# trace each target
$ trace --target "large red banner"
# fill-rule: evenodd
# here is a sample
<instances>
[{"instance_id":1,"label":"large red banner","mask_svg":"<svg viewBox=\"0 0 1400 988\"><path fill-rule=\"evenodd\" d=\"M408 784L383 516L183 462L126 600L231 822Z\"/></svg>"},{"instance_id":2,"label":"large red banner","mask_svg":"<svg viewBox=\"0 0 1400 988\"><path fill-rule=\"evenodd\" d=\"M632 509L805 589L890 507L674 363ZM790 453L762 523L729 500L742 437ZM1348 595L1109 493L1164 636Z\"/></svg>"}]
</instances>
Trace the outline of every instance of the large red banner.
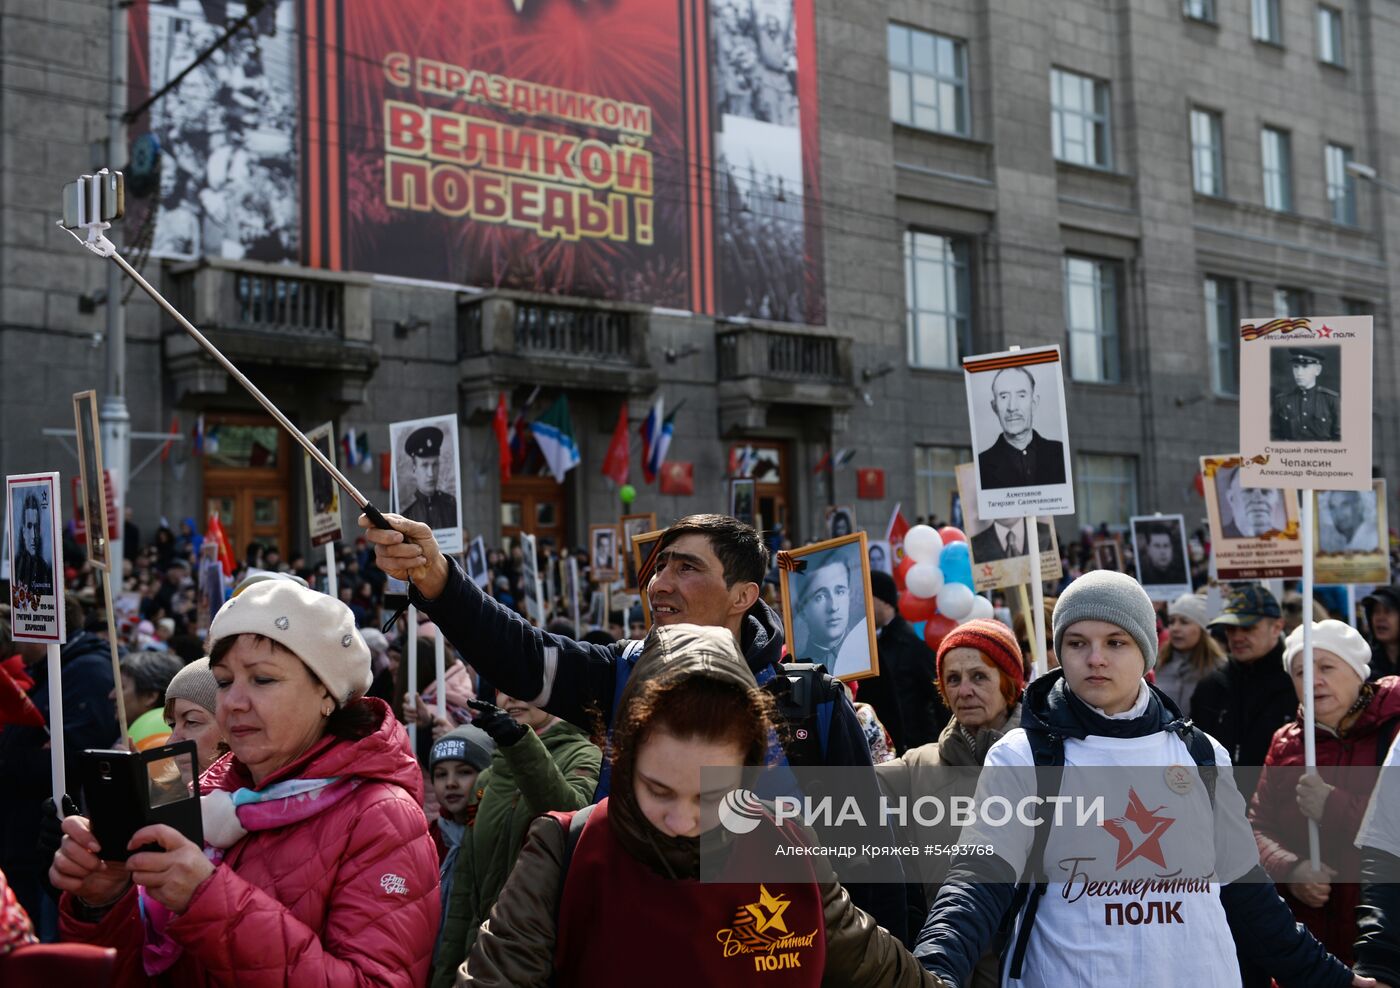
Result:
<instances>
[{"instance_id":1,"label":"large red banner","mask_svg":"<svg viewBox=\"0 0 1400 988\"><path fill-rule=\"evenodd\" d=\"M450 5L422 0L284 0L266 6L254 24L255 44L230 42L227 56L208 60L133 129L156 132L174 169L163 174L152 244L157 253L289 260L332 270L358 270L452 283L643 302L699 312L818 323L824 321L816 65L812 0L465 0ZM133 10L133 100L173 78L224 25L244 12L240 4L201 3L205 16L154 0Z\"/></svg>"}]
</instances>

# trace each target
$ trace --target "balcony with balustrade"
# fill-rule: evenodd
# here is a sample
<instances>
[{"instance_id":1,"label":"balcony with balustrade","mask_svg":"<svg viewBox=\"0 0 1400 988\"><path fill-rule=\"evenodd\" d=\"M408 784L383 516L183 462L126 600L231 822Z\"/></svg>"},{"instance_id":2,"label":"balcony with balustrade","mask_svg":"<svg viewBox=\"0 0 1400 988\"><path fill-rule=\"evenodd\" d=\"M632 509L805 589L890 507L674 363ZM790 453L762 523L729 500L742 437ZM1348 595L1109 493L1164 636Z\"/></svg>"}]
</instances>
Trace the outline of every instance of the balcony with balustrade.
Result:
<instances>
[{"instance_id":1,"label":"balcony with balustrade","mask_svg":"<svg viewBox=\"0 0 1400 988\"><path fill-rule=\"evenodd\" d=\"M325 385L336 393L330 396L351 404L362 401L364 389L380 358L373 342L371 316L371 277L259 262L207 258L167 266L163 275L165 296L238 367L269 365L281 371L323 371ZM228 375L171 319L166 319L162 345L167 371L175 378L177 392L219 394L228 390Z\"/></svg>"},{"instance_id":2,"label":"balcony with balustrade","mask_svg":"<svg viewBox=\"0 0 1400 988\"><path fill-rule=\"evenodd\" d=\"M769 407L784 405L817 407L839 415L850 407L854 399L851 338L822 327L795 327L783 324L721 321L717 326L716 337L719 399L722 431L764 428Z\"/></svg>"}]
</instances>

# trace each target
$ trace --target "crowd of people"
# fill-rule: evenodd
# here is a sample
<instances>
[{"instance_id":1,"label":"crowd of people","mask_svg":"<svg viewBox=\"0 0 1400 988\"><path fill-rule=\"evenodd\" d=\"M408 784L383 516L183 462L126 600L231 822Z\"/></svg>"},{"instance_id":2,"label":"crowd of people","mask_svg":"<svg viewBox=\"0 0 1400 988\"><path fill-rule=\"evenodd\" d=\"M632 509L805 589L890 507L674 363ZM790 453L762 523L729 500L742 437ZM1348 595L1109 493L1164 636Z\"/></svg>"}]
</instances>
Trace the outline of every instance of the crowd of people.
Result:
<instances>
[{"instance_id":1,"label":"crowd of people","mask_svg":"<svg viewBox=\"0 0 1400 988\"><path fill-rule=\"evenodd\" d=\"M1035 677L1027 613L964 621L931 648L900 614L895 579L870 574L879 675L845 684L794 662L778 611L775 550L789 547L726 515L688 515L664 530L645 587L651 626L632 602L584 630L559 593L533 622L524 607L526 567L518 547L492 553L484 589L438 548L429 526L398 517L337 550L334 597L324 568L256 544L212 585L199 577L213 559L191 520L145 544L129 520L119 585L114 579L118 674L97 584L77 545L64 547L68 640L61 650L62 685L49 682L44 646L14 642L0 620L0 668L46 716L52 689L63 689L66 789L78 801L83 749L149 750L187 740L197 749L203 841L163 823L140 828L123 848L103 847L79 803L52 804L47 728L17 721L0 727L0 959L38 940L85 943L115 950L115 984L309 983L423 986L617 983L620 956L651 981L955 986L1005 984L1400 985L1400 783L1385 784L1400 727L1400 590L1377 587L1346 620L1315 614L1313 682L1303 682L1303 620L1264 586L1234 586L1217 611L1204 589L1156 604L1130 575L1093 567L1092 532L1064 549L1065 576L1046 598L1047 673ZM742 841L720 824L724 794L759 784L756 767L836 770L856 800L1046 795L1038 767L1083 766L1196 767L1217 824L1215 870L1183 897L1125 888L1076 897L1054 869L1053 828L975 856L969 831L945 820L925 839L964 850L896 863L895 877L807 852L826 836L759 803L753 832ZM780 879L756 882L755 846L802 861ZM1317 771L1304 771L1303 698L1313 693ZM408 580L416 627L386 594L392 580ZM543 545L538 570L548 574L570 551ZM1130 908L1177 922L1108 922ZM1320 856L1310 852L1310 824L1320 831Z\"/></svg>"}]
</instances>

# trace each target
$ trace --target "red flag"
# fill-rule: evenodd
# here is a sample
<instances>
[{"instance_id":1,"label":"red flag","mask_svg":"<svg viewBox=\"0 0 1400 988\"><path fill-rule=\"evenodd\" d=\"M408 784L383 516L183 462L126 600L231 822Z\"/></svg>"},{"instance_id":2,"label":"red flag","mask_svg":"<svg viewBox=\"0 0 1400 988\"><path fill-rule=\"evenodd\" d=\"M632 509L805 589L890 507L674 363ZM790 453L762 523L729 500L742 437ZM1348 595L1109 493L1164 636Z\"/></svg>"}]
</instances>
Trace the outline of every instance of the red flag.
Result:
<instances>
[{"instance_id":1,"label":"red flag","mask_svg":"<svg viewBox=\"0 0 1400 988\"><path fill-rule=\"evenodd\" d=\"M231 544L217 513L212 513L209 517L206 530L205 537L213 539L218 547L219 560L225 576L232 577L236 567L236 562Z\"/></svg>"},{"instance_id":2,"label":"red flag","mask_svg":"<svg viewBox=\"0 0 1400 988\"><path fill-rule=\"evenodd\" d=\"M877 468L862 468L857 471L858 497L862 499L883 499L885 495L885 473L883 469Z\"/></svg>"},{"instance_id":3,"label":"red flag","mask_svg":"<svg viewBox=\"0 0 1400 988\"><path fill-rule=\"evenodd\" d=\"M493 420L493 429L497 440L500 480L503 485L510 480L512 473L512 454L510 446L509 426L510 426L505 392L501 392L498 397L498 403Z\"/></svg>"},{"instance_id":4,"label":"red flag","mask_svg":"<svg viewBox=\"0 0 1400 988\"><path fill-rule=\"evenodd\" d=\"M892 513L887 529L886 538L889 542L892 556L891 562L896 565L904 559L903 539L910 527L906 519L901 515L901 505L897 504Z\"/></svg>"},{"instance_id":5,"label":"red flag","mask_svg":"<svg viewBox=\"0 0 1400 988\"><path fill-rule=\"evenodd\" d=\"M665 464L661 472L660 494L689 496L694 494L694 483L693 462L671 461Z\"/></svg>"},{"instance_id":6,"label":"red flag","mask_svg":"<svg viewBox=\"0 0 1400 988\"><path fill-rule=\"evenodd\" d=\"M0 725L8 725L44 727L45 721L42 714L9 671L8 662L0 666Z\"/></svg>"},{"instance_id":7,"label":"red flag","mask_svg":"<svg viewBox=\"0 0 1400 988\"><path fill-rule=\"evenodd\" d=\"M830 471L832 463L832 455L831 450L828 446L824 451L823 455L816 465L812 469L812 474L817 475L824 471Z\"/></svg>"},{"instance_id":8,"label":"red flag","mask_svg":"<svg viewBox=\"0 0 1400 988\"><path fill-rule=\"evenodd\" d=\"M162 447L160 455L161 462L167 462L173 445L173 440L167 440ZM180 426L179 415L174 415L172 419L169 431L170 436L180 436Z\"/></svg>"},{"instance_id":9,"label":"red flag","mask_svg":"<svg viewBox=\"0 0 1400 988\"><path fill-rule=\"evenodd\" d=\"M630 467L627 404L625 399L620 409L615 429L606 454L601 473L615 482L620 487L628 482Z\"/></svg>"}]
</instances>

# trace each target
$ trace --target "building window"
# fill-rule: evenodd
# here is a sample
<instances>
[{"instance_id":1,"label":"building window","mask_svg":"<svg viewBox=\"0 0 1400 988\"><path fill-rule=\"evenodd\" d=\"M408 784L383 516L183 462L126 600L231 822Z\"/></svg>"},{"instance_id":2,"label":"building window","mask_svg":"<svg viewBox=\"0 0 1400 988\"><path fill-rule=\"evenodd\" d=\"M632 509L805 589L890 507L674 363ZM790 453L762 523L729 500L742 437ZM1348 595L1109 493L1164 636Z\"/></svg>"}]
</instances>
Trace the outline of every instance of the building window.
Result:
<instances>
[{"instance_id":1,"label":"building window","mask_svg":"<svg viewBox=\"0 0 1400 988\"><path fill-rule=\"evenodd\" d=\"M1325 152L1325 165L1327 193L1332 221L1341 224L1356 226L1357 220L1355 177L1346 169L1352 158L1351 149L1341 145L1327 144Z\"/></svg>"},{"instance_id":2,"label":"building window","mask_svg":"<svg viewBox=\"0 0 1400 988\"><path fill-rule=\"evenodd\" d=\"M1252 33L1253 39L1277 45L1282 45L1281 15L1280 0L1252 0Z\"/></svg>"},{"instance_id":3,"label":"building window","mask_svg":"<svg viewBox=\"0 0 1400 988\"><path fill-rule=\"evenodd\" d=\"M1302 289L1283 287L1276 287L1273 292L1273 303L1274 317L1278 318L1303 316L1307 314L1308 304L1307 292Z\"/></svg>"},{"instance_id":4,"label":"building window","mask_svg":"<svg viewBox=\"0 0 1400 988\"><path fill-rule=\"evenodd\" d=\"M917 516L929 524L936 519L952 522L952 496L957 493L956 466L973 460L971 449L965 447L915 446L916 507Z\"/></svg>"},{"instance_id":5,"label":"building window","mask_svg":"<svg viewBox=\"0 0 1400 988\"><path fill-rule=\"evenodd\" d=\"M1126 528L1131 517L1137 513L1137 463L1133 456L1077 454L1075 463L1076 513L1077 517L1094 526L1105 524L1114 529Z\"/></svg>"},{"instance_id":6,"label":"building window","mask_svg":"<svg viewBox=\"0 0 1400 988\"><path fill-rule=\"evenodd\" d=\"M1343 315L1353 316L1370 315L1373 313L1373 306L1369 301L1361 299L1349 298L1344 298L1342 301Z\"/></svg>"},{"instance_id":7,"label":"building window","mask_svg":"<svg viewBox=\"0 0 1400 988\"><path fill-rule=\"evenodd\" d=\"M1064 261L1064 287L1071 376L1074 380L1090 382L1115 382L1121 380L1118 299L1121 267L1115 262L1079 257L1066 257Z\"/></svg>"},{"instance_id":8,"label":"building window","mask_svg":"<svg viewBox=\"0 0 1400 988\"><path fill-rule=\"evenodd\" d=\"M908 230L905 237L906 283L909 359L911 366L950 369L959 367L961 356L971 351L971 280L969 274L969 245L967 240Z\"/></svg>"},{"instance_id":9,"label":"building window","mask_svg":"<svg viewBox=\"0 0 1400 988\"><path fill-rule=\"evenodd\" d=\"M1265 126L1261 132L1261 147L1264 194L1264 203L1267 208L1278 211L1291 211L1293 207L1290 136L1286 131Z\"/></svg>"},{"instance_id":10,"label":"building window","mask_svg":"<svg viewBox=\"0 0 1400 988\"><path fill-rule=\"evenodd\" d=\"M966 136L970 133L966 47L964 42L931 32L890 24L888 30L888 46L890 69L891 116L895 122L927 130Z\"/></svg>"},{"instance_id":11,"label":"building window","mask_svg":"<svg viewBox=\"0 0 1400 988\"><path fill-rule=\"evenodd\" d=\"M1103 168L1111 167L1111 148L1109 114L1109 88L1107 83L1065 70L1053 69L1051 75L1052 97L1052 133L1055 158L1064 162Z\"/></svg>"},{"instance_id":12,"label":"building window","mask_svg":"<svg viewBox=\"0 0 1400 988\"><path fill-rule=\"evenodd\" d=\"M1325 5L1319 5L1317 20L1318 42L1318 57L1322 62L1336 66L1345 66L1342 26L1342 13L1339 9Z\"/></svg>"},{"instance_id":13,"label":"building window","mask_svg":"<svg viewBox=\"0 0 1400 988\"><path fill-rule=\"evenodd\" d=\"M1183 0L1183 13L1186 18L1212 23L1216 22L1215 0Z\"/></svg>"},{"instance_id":14,"label":"building window","mask_svg":"<svg viewBox=\"0 0 1400 988\"><path fill-rule=\"evenodd\" d=\"M1208 275L1203 281L1207 333L1212 355L1213 388L1216 393L1231 396L1238 395L1238 318L1236 304L1236 286L1234 280Z\"/></svg>"},{"instance_id":15,"label":"building window","mask_svg":"<svg viewBox=\"0 0 1400 988\"><path fill-rule=\"evenodd\" d=\"M1223 130L1221 113L1199 109L1192 109L1190 115L1192 150L1193 188L1198 193L1219 197L1224 195L1223 176Z\"/></svg>"}]
</instances>

